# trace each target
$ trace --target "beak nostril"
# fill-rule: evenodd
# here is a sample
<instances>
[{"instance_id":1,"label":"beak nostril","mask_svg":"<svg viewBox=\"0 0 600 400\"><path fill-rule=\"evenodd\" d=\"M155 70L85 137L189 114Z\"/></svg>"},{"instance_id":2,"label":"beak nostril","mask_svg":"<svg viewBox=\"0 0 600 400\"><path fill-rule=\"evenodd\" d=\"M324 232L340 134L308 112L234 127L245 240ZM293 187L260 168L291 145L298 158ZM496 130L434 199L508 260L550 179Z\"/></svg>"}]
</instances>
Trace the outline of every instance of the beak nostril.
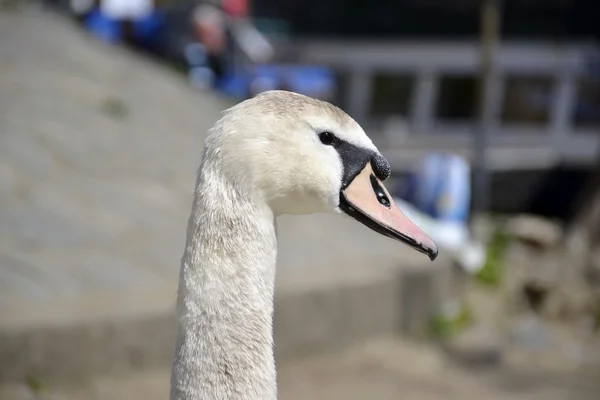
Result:
<instances>
[{"instance_id":1,"label":"beak nostril","mask_svg":"<svg viewBox=\"0 0 600 400\"><path fill-rule=\"evenodd\" d=\"M388 208L392 207L390 201L378 182L374 175L371 174L370 179L372 187L376 195L378 202Z\"/></svg>"}]
</instances>

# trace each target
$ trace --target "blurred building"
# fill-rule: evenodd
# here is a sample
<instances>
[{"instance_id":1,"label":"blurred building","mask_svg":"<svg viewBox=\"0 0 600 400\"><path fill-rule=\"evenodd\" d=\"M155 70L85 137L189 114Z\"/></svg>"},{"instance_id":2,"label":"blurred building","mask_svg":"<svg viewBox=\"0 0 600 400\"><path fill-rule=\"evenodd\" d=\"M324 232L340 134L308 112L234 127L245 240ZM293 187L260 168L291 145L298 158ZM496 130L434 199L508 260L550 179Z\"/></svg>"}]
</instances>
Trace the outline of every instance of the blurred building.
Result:
<instances>
[{"instance_id":1,"label":"blurred building","mask_svg":"<svg viewBox=\"0 0 600 400\"><path fill-rule=\"evenodd\" d=\"M382 0L378 1L356 0L252 0L252 13L255 17L281 19L286 21L294 35L303 36L317 36L323 38L339 37L405 39L473 39L479 35L480 0ZM595 35L598 31L597 20L599 13L593 0L503 0L503 36L507 39L571 40L584 38Z\"/></svg>"},{"instance_id":2,"label":"blurred building","mask_svg":"<svg viewBox=\"0 0 600 400\"><path fill-rule=\"evenodd\" d=\"M144 34L137 42L187 69L191 82L202 88L212 87L240 99L268 89L288 89L334 102L347 111L365 127L397 171L406 170L431 151L447 151L473 159L473 140L479 108L477 90L480 74L480 0L109 0L115 3L151 3L156 7L151 19L134 25L131 31ZM572 171L577 171L581 183L600 155L600 53L597 43L600 33L600 9L593 0L503 0L502 5L502 41L487 83L491 92L483 106L492 117L489 122L490 144L489 168L498 176L509 174L495 190L503 194L516 183L511 173L517 173L522 187L512 191L509 202L503 202L501 195L495 196L496 208L506 211L522 209L524 204L546 204L532 187L555 201L577 191L581 185L573 185ZM91 18L97 31L111 37L121 35L118 22ZM72 8L85 10L98 4L100 0L46 0L72 3ZM553 174L556 169L567 170L566 177L557 180ZM565 209L570 197L549 208ZM549 193L541 179L548 179L554 188Z\"/></svg>"},{"instance_id":3,"label":"blurred building","mask_svg":"<svg viewBox=\"0 0 600 400\"><path fill-rule=\"evenodd\" d=\"M336 73L336 103L348 111L367 128L396 170L407 168L428 152L435 150L449 151L472 157L472 142L478 109L476 88L480 74L480 36L481 1L471 0L252 0L250 13L257 26L268 34L272 32L283 57L298 62L330 66ZM564 193L576 193L600 154L600 67L597 40L600 35L600 10L593 0L503 0L502 5L502 43L496 55L492 74L489 79L490 95L484 106L494 116L490 122L490 148L489 165L495 177L496 207L505 210L523 209L526 204L541 204L540 193L545 195L549 214L568 209L571 200ZM501 197L511 191L510 201L502 202Z\"/></svg>"}]
</instances>

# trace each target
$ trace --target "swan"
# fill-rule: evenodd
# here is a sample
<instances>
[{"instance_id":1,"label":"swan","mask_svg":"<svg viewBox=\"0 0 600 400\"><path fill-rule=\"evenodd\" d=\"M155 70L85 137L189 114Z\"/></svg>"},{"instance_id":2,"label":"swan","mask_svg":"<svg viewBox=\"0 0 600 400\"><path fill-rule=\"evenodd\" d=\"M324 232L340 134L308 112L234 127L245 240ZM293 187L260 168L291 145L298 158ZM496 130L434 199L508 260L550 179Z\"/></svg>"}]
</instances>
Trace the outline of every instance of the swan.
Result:
<instances>
[{"instance_id":1,"label":"swan","mask_svg":"<svg viewBox=\"0 0 600 400\"><path fill-rule=\"evenodd\" d=\"M275 217L284 214L305 214L329 212L346 214L379 233L404 243L435 260L438 251L434 242L401 212L382 183L391 173L390 166L357 122L340 109L326 102L291 92L275 90L264 92L227 109L208 133L197 178L191 214L188 223L186 244L181 263L177 301L177 330L171 377L170 400L273 400L277 398L276 373L273 352L272 322L277 241Z\"/></svg>"}]
</instances>

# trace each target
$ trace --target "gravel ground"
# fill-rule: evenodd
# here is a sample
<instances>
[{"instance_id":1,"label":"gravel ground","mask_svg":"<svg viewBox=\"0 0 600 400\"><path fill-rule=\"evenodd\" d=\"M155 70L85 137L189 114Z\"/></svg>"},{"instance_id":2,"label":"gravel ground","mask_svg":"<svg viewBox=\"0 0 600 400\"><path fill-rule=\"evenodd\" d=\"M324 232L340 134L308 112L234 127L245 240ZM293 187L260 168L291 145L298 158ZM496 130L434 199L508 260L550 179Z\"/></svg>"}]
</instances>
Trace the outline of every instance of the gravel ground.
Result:
<instances>
[{"instance_id":1,"label":"gravel ground","mask_svg":"<svg viewBox=\"0 0 600 400\"><path fill-rule=\"evenodd\" d=\"M394 339L383 338L371 341L338 354L317 356L285 363L279 365L279 398L286 400L312 399L317 400L357 400L368 399L389 400L402 398L423 400L446 399L468 400L472 399L553 400L597 400L600 393L600 379L590 371L582 371L575 368L535 362L530 358L509 357L501 367L470 369L454 365L433 347ZM169 371L165 369L137 373L128 376L95 378L70 388L48 388L41 382L31 382L27 385L7 386L0 390L0 399L5 400L118 400L135 399L156 400L168 398ZM31 387L37 388L37 397Z\"/></svg>"}]
</instances>

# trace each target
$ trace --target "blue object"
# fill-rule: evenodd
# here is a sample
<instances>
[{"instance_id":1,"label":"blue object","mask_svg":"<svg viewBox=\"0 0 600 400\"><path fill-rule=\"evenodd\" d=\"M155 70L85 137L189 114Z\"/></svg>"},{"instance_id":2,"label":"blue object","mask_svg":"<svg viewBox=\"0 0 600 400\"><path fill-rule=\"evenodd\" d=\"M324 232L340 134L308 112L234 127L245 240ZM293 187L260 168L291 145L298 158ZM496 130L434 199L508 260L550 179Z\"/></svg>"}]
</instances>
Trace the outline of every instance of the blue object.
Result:
<instances>
[{"instance_id":1,"label":"blue object","mask_svg":"<svg viewBox=\"0 0 600 400\"><path fill-rule=\"evenodd\" d=\"M335 79L333 71L326 67L266 64L255 66L246 70L232 71L217 83L217 88L226 94L239 98L251 96L267 90L280 89L286 88L287 90L317 98L329 97L335 88Z\"/></svg>"},{"instance_id":2,"label":"blue object","mask_svg":"<svg viewBox=\"0 0 600 400\"><path fill-rule=\"evenodd\" d=\"M440 221L466 223L469 217L471 188L470 178L471 176L470 167L466 160L456 155L432 153L428 155L407 178L406 184L400 196L412 204L419 210Z\"/></svg>"},{"instance_id":3,"label":"blue object","mask_svg":"<svg viewBox=\"0 0 600 400\"><path fill-rule=\"evenodd\" d=\"M469 164L465 159L456 155L447 155L444 161L444 178L440 185L441 186L436 200L436 215L438 219L455 222L467 222L469 217L471 190L471 173Z\"/></svg>"},{"instance_id":4,"label":"blue object","mask_svg":"<svg viewBox=\"0 0 600 400\"><path fill-rule=\"evenodd\" d=\"M193 42L188 44L184 48L184 56L188 65L193 67L204 66L208 65L208 59L205 48L203 45L197 42Z\"/></svg>"},{"instance_id":5,"label":"blue object","mask_svg":"<svg viewBox=\"0 0 600 400\"><path fill-rule=\"evenodd\" d=\"M133 22L133 36L140 45L150 49L157 47L164 22L164 14L158 10L154 10L152 13L145 17Z\"/></svg>"},{"instance_id":6,"label":"blue object","mask_svg":"<svg viewBox=\"0 0 600 400\"><path fill-rule=\"evenodd\" d=\"M122 22L116 19L112 19L101 12L99 8L95 8L84 18L84 25L91 33L105 42L114 43L121 41L123 37ZM164 14L157 9L146 17L133 22L132 27L132 33L134 38L138 43L141 46L151 49L158 45L159 38L164 22Z\"/></svg>"},{"instance_id":7,"label":"blue object","mask_svg":"<svg viewBox=\"0 0 600 400\"><path fill-rule=\"evenodd\" d=\"M188 73L188 77L191 85L196 88L202 90L208 89L212 87L214 82L214 73L209 67L203 66L197 66L190 69Z\"/></svg>"},{"instance_id":8,"label":"blue object","mask_svg":"<svg viewBox=\"0 0 600 400\"><path fill-rule=\"evenodd\" d=\"M224 76L216 82L217 89L226 95L239 99L243 99L248 97L248 87L249 87L247 74L243 72L238 71L234 71Z\"/></svg>"},{"instance_id":9,"label":"blue object","mask_svg":"<svg viewBox=\"0 0 600 400\"><path fill-rule=\"evenodd\" d=\"M292 67L287 71L286 78L287 87L292 91L316 98L327 97L332 94L335 87L335 78L333 72L328 67L308 66L299 66L295 67Z\"/></svg>"},{"instance_id":10,"label":"blue object","mask_svg":"<svg viewBox=\"0 0 600 400\"><path fill-rule=\"evenodd\" d=\"M254 69L250 82L250 86L249 91L253 94L257 94L264 91L277 89L281 87L282 83L281 76L282 68L274 65L257 65Z\"/></svg>"},{"instance_id":11,"label":"blue object","mask_svg":"<svg viewBox=\"0 0 600 400\"><path fill-rule=\"evenodd\" d=\"M87 15L84 20L84 26L94 35L104 41L110 43L119 42L122 38L122 32L120 22L116 20L109 18L100 12L100 11L97 7Z\"/></svg>"}]
</instances>

